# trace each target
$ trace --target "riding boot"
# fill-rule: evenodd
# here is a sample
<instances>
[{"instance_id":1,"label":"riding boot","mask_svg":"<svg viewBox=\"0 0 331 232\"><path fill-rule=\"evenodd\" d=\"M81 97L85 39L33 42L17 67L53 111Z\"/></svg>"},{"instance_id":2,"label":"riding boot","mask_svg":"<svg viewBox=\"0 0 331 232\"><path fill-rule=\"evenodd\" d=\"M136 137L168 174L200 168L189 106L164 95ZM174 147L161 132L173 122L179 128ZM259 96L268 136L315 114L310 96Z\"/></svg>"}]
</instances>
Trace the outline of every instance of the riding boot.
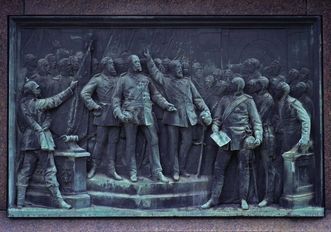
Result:
<instances>
[{"instance_id":1,"label":"riding boot","mask_svg":"<svg viewBox=\"0 0 331 232\"><path fill-rule=\"evenodd\" d=\"M24 186L17 186L17 208L21 209L22 208L24 207L25 202L26 188L28 187Z\"/></svg>"},{"instance_id":2,"label":"riding boot","mask_svg":"<svg viewBox=\"0 0 331 232\"><path fill-rule=\"evenodd\" d=\"M117 173L115 167L114 161L110 161L108 166L107 169L107 175L110 177L114 178L116 180L122 180L123 178L119 175Z\"/></svg>"},{"instance_id":3,"label":"riding boot","mask_svg":"<svg viewBox=\"0 0 331 232\"><path fill-rule=\"evenodd\" d=\"M50 187L49 188L49 189L53 198L53 200L57 208L67 209L71 209L73 207L67 203L63 200L62 195L58 187L59 186L52 186Z\"/></svg>"},{"instance_id":4,"label":"riding boot","mask_svg":"<svg viewBox=\"0 0 331 232\"><path fill-rule=\"evenodd\" d=\"M96 171L98 164L97 166L97 161L94 159L92 159L92 163L91 163L92 165L90 171L88 173L87 178L90 179L95 175Z\"/></svg>"}]
</instances>

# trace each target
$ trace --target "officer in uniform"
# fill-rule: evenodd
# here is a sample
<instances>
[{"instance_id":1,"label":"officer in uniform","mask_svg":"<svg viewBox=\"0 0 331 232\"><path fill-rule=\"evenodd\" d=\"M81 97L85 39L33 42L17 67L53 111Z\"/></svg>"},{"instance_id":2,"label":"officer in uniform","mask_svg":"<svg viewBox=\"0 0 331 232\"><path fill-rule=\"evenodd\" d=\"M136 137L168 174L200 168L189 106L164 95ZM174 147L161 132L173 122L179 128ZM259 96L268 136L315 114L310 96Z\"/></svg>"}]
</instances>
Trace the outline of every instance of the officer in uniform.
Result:
<instances>
[{"instance_id":1,"label":"officer in uniform","mask_svg":"<svg viewBox=\"0 0 331 232\"><path fill-rule=\"evenodd\" d=\"M269 81L267 77L261 76L256 79L251 79L247 84L247 92L252 95L255 102L262 122L263 128L263 141L260 147L257 148L255 152L262 160L264 171L263 179L265 184L265 188L264 197L262 201L257 205L260 207L264 207L272 203L273 203L274 191L275 170L275 166L274 161L276 157L275 150L275 141L274 128L272 124L272 120L274 113L274 101L272 96L268 91Z\"/></svg>"},{"instance_id":2,"label":"officer in uniform","mask_svg":"<svg viewBox=\"0 0 331 232\"><path fill-rule=\"evenodd\" d=\"M81 91L81 96L87 108L94 113L94 123L97 127L96 143L92 155L92 166L88 174L88 178L92 178L95 174L96 170L102 159L102 155L108 156L107 175L108 175L116 180L122 180L121 176L118 175L115 168L115 161L120 130L120 121L114 117L111 99L117 84L118 79L112 58L108 57L104 57L101 61L102 72L93 76L91 79ZM91 98L96 91L98 102Z\"/></svg>"},{"instance_id":3,"label":"officer in uniform","mask_svg":"<svg viewBox=\"0 0 331 232\"><path fill-rule=\"evenodd\" d=\"M157 131L152 113L152 100L163 109L169 111L176 111L176 108L163 97L149 79L141 73L142 71L140 60L137 55L131 55L129 58L129 71L120 77L116 88L113 97L114 116L119 119L124 123L126 138L126 154L128 158L128 162L130 171L130 179L133 183L137 181L137 169L135 153L137 131L138 127L142 128L148 143L151 148L151 152L149 152L149 158L153 179L163 182L168 182L168 179L163 175L160 160Z\"/></svg>"},{"instance_id":4,"label":"officer in uniform","mask_svg":"<svg viewBox=\"0 0 331 232\"><path fill-rule=\"evenodd\" d=\"M281 195L283 190L283 160L281 155L285 152L292 150L297 152L304 153L308 150L311 145L310 141L311 127L311 119L309 115L300 101L293 97L289 96L290 90L290 86L285 82L280 82L276 87L275 92L275 96L276 108L274 120L275 124L275 131L276 143L279 148L276 152L277 159L276 162L276 175L275 198L276 202Z\"/></svg>"},{"instance_id":5,"label":"officer in uniform","mask_svg":"<svg viewBox=\"0 0 331 232\"><path fill-rule=\"evenodd\" d=\"M53 155L55 148L53 137L49 129L51 122L49 110L57 107L69 98L73 93L73 89L77 86L77 82L72 82L68 88L56 95L48 98L40 99L40 86L34 81L28 81L24 86L23 98L21 99L20 106L22 120L25 127L22 138L21 152L22 151L24 155L23 163L17 174L17 207L21 208L24 206L26 191L30 179L35 170L38 161L42 167L45 183L54 199L55 204L59 208L69 209L72 207L64 201L59 189L59 184L56 177L56 168Z\"/></svg>"},{"instance_id":6,"label":"officer in uniform","mask_svg":"<svg viewBox=\"0 0 331 232\"><path fill-rule=\"evenodd\" d=\"M192 143L192 127L197 124L198 118L195 111L195 107L202 112L201 115L204 123L208 125L211 124L211 115L208 108L192 82L189 78L184 78L183 76L181 64L179 61L172 61L169 66L170 70L169 77L167 77L161 72L159 70L154 63L148 50L143 53L147 59L147 66L152 78L157 82L164 87L168 99L174 104L177 109L177 112L165 112L164 114L163 123L168 124L169 140L169 152L173 159L173 180L178 181L180 175L187 177L191 176L185 171L186 159ZM180 146L178 155L179 133L181 136Z\"/></svg>"},{"instance_id":7,"label":"officer in uniform","mask_svg":"<svg viewBox=\"0 0 331 232\"><path fill-rule=\"evenodd\" d=\"M230 87L234 94L225 96L219 102L212 127L213 133L219 133L219 129L231 140L219 149L216 159L214 169L214 177L212 187L212 194L210 200L200 207L205 208L209 208L218 204L218 199L222 191L224 180L224 174L232 156L233 155L237 155L239 162L239 189L242 209L248 209L247 197L249 188L250 173L249 172L249 160L253 149L261 144L262 140L262 124L256 107L252 97L243 93L245 83L243 79L239 77L235 77L231 82L231 86Z\"/></svg>"}]
</instances>

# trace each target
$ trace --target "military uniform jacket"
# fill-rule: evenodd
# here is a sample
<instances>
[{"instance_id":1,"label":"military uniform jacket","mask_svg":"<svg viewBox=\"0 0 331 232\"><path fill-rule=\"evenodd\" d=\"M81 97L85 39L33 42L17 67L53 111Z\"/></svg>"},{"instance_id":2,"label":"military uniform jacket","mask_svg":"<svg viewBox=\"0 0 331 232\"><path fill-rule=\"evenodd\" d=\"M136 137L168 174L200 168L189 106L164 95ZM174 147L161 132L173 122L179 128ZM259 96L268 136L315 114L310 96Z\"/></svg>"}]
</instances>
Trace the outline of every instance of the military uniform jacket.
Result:
<instances>
[{"instance_id":1,"label":"military uniform jacket","mask_svg":"<svg viewBox=\"0 0 331 232\"><path fill-rule=\"evenodd\" d=\"M225 146L224 149L237 150L243 149L244 141L247 136L254 135L255 139L260 139L261 142L263 133L261 121L256 106L252 97L248 95L244 94L239 96L228 95L223 97L218 104L217 108L215 113L214 124L218 125L222 131L223 131L229 136L231 140L229 145L230 147ZM239 98L243 98L246 99L235 107L225 120L223 120L223 115L228 106Z\"/></svg>"},{"instance_id":2,"label":"military uniform jacket","mask_svg":"<svg viewBox=\"0 0 331 232\"><path fill-rule=\"evenodd\" d=\"M300 101L292 97L288 96L283 102L281 101L278 102L278 112L277 117L279 121L278 122L276 128L276 132L281 134L283 142L283 150L287 150L292 148L300 139L305 139L303 140L309 141L310 137L311 125L311 120L307 112Z\"/></svg>"},{"instance_id":3,"label":"military uniform jacket","mask_svg":"<svg viewBox=\"0 0 331 232\"><path fill-rule=\"evenodd\" d=\"M189 78L175 78L167 77L161 72L158 69L151 58L147 63L148 68L152 78L164 87L167 98L177 109L177 111L171 112L164 112L163 123L169 125L181 127L187 127L197 125L198 119L195 109L196 108L201 111L210 111L201 96L192 82Z\"/></svg>"},{"instance_id":4,"label":"military uniform jacket","mask_svg":"<svg viewBox=\"0 0 331 232\"><path fill-rule=\"evenodd\" d=\"M94 117L94 124L98 126L119 126L120 124L119 120L115 118L113 114L112 99L119 77L109 77L102 73L100 73L93 76L89 82L85 85L81 92L81 96L86 106L89 110L93 110L99 105L102 107L100 115ZM96 91L97 99L96 101L91 97Z\"/></svg>"},{"instance_id":5,"label":"military uniform jacket","mask_svg":"<svg viewBox=\"0 0 331 232\"><path fill-rule=\"evenodd\" d=\"M152 101L159 105L162 109L166 109L169 103L159 92L150 80L144 75L140 73L125 73L120 77L113 95L113 100L114 114L117 119L120 114L125 112L129 113L132 117L131 123L139 125L152 125L154 122L152 112Z\"/></svg>"},{"instance_id":6,"label":"military uniform jacket","mask_svg":"<svg viewBox=\"0 0 331 232\"><path fill-rule=\"evenodd\" d=\"M264 93L256 94L253 97L255 102L257 106L258 111L263 125L269 126L271 125L271 121L274 113L274 101L270 93L266 91Z\"/></svg>"},{"instance_id":7,"label":"military uniform jacket","mask_svg":"<svg viewBox=\"0 0 331 232\"><path fill-rule=\"evenodd\" d=\"M21 149L22 151L31 150L54 150L55 145L51 134L49 130L45 130L45 131L41 133L37 131L40 127L42 128L46 126L49 127L51 120L48 110L56 107L63 103L69 96L73 94L72 90L68 87L67 89L56 95L55 96L43 99L39 99L33 96L29 96L22 98L20 103L21 117L25 126L24 132L23 132Z\"/></svg>"}]
</instances>

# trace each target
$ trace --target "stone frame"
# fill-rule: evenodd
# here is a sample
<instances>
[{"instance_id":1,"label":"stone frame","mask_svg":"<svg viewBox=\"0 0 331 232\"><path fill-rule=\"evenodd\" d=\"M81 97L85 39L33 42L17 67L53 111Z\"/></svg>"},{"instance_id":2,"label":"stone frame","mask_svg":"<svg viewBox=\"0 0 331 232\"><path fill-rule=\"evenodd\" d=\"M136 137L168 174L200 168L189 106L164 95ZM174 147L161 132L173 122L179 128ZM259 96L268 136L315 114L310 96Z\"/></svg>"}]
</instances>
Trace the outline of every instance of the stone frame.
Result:
<instances>
[{"instance_id":1,"label":"stone frame","mask_svg":"<svg viewBox=\"0 0 331 232\"><path fill-rule=\"evenodd\" d=\"M9 19L9 54L8 101L9 105L8 122L8 213L9 217L113 217L134 217L138 216L149 217L159 216L170 217L174 216L193 217L199 216L203 217L224 216L272 216L281 217L285 216L292 217L319 217L324 216L324 174L323 131L322 74L321 44L320 40L321 32L321 23L320 17L316 16L299 17L295 16L206 16L100 16L11 16ZM37 29L44 27L58 27L62 28L71 27L101 27L114 26L119 27L132 27L169 26L184 26L203 27L212 25L219 27L245 27L249 28L270 27L290 27L294 25L303 25L311 28L311 31L314 35L313 54L318 57L314 61L314 76L318 78L318 85L315 89L320 97L320 101L317 103L319 107L318 117L319 134L317 143L318 147L317 151L320 155L314 158L319 167L315 189L319 193L316 200L322 208L314 212L286 212L278 214L264 215L263 211L254 215L246 214L211 214L197 213L192 215L184 213L176 213L172 214L162 213L149 215L148 213L141 215L133 212L120 214L112 213L104 213L104 211L98 211L90 212L75 210L74 212L58 210L53 210L45 209L19 212L13 208L14 202L15 184L13 170L15 170L14 157L16 150L16 133L12 128L16 128L15 105L15 79L19 48L20 36L20 30L25 27L33 27Z\"/></svg>"}]
</instances>

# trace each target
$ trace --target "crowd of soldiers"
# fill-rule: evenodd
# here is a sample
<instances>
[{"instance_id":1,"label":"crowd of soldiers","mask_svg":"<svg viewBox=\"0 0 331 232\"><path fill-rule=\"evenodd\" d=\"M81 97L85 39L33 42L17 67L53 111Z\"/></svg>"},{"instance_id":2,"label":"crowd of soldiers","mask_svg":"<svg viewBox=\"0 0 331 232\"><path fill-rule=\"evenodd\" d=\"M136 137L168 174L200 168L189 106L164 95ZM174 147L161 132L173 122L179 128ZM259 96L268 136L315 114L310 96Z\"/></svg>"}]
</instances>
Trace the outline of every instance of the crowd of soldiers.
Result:
<instances>
[{"instance_id":1,"label":"crowd of soldiers","mask_svg":"<svg viewBox=\"0 0 331 232\"><path fill-rule=\"evenodd\" d=\"M308 68L291 69L286 76L281 75L281 64L277 59L264 68L258 59L250 58L239 64L229 65L223 70L211 64L203 65L198 62L191 63L187 60L176 60L153 58L147 48L141 57L134 55L128 56L127 69L124 73L117 68L113 58L105 56L99 61L91 58L92 76L80 91L80 97L89 111L93 112L96 129L96 140L92 155L92 164L87 177L92 178L98 170L103 156L107 156L107 175L116 180L124 179L117 173L115 163L121 127L125 131L126 143L125 150L129 180L137 183L136 144L138 128L142 130L149 147L148 158L151 169L152 180L168 183L169 179L164 176L159 152L168 152L167 156L172 163L172 181L179 181L181 177L190 177L186 164L197 127L202 126L203 139L208 140L212 134L217 134L221 140L227 140L217 151L216 159L213 163L213 178L211 198L201 208L209 208L218 204L224 183L225 173L231 157L236 156L238 160L239 188L242 209L249 209L247 201L250 178L250 161L254 155L263 162L265 181L265 195L259 206L263 207L273 203L276 193L275 180L277 173L275 162L281 160L281 154L294 148L297 152L305 152L311 145L310 138L311 120L314 116L312 97L312 79ZM25 81L22 85L22 94L20 102L23 120L26 124L21 149L25 154L23 163L18 171L17 188L17 206L23 207L26 189L38 159L43 165L46 183L60 208L71 208L63 199L58 188L53 153L56 148L49 129L52 119L57 118L48 111L63 104L76 90L77 82L75 77L84 59L84 53L78 52L73 55L63 49L53 54L49 54L38 60L31 53L25 56L23 75ZM211 139L212 146L218 146Z\"/></svg>"}]
</instances>

